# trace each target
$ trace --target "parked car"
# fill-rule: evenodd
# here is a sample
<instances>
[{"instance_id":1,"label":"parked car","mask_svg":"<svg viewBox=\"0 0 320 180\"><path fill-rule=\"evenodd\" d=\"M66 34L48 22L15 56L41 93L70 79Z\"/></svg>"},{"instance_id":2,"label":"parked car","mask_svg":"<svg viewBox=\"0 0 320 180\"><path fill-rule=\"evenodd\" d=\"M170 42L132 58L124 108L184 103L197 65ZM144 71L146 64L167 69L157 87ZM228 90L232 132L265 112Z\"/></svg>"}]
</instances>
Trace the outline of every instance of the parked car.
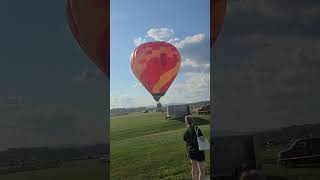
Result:
<instances>
[{"instance_id":1,"label":"parked car","mask_svg":"<svg viewBox=\"0 0 320 180\"><path fill-rule=\"evenodd\" d=\"M309 165L320 164L320 138L304 138L302 139L297 139L294 143L290 144L288 148L278 153L278 165L288 167L294 167L298 165Z\"/></svg>"},{"instance_id":2,"label":"parked car","mask_svg":"<svg viewBox=\"0 0 320 180\"><path fill-rule=\"evenodd\" d=\"M198 114L210 114L210 105L203 105L205 106L201 106L198 110Z\"/></svg>"}]
</instances>

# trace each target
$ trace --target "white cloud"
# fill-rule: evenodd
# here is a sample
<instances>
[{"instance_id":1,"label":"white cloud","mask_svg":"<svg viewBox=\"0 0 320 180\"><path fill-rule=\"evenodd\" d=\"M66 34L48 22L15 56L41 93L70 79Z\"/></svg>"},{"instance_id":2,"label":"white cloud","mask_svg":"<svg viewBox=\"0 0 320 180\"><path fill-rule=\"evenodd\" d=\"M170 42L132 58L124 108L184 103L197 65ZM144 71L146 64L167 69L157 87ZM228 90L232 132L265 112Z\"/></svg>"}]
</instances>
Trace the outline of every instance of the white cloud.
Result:
<instances>
[{"instance_id":1,"label":"white cloud","mask_svg":"<svg viewBox=\"0 0 320 180\"><path fill-rule=\"evenodd\" d=\"M203 64L197 61L193 60L189 58L186 58L183 62L182 60L181 66L184 67L189 66L195 68L209 68L210 66L210 64L209 63L205 63Z\"/></svg>"},{"instance_id":2,"label":"white cloud","mask_svg":"<svg viewBox=\"0 0 320 180\"><path fill-rule=\"evenodd\" d=\"M168 43L173 44L177 43L182 40L178 39L180 38L172 38L174 39L170 39L169 38Z\"/></svg>"},{"instance_id":3,"label":"white cloud","mask_svg":"<svg viewBox=\"0 0 320 180\"><path fill-rule=\"evenodd\" d=\"M135 83L137 84L132 85L133 88L136 88L144 86L139 82Z\"/></svg>"},{"instance_id":4,"label":"white cloud","mask_svg":"<svg viewBox=\"0 0 320 180\"><path fill-rule=\"evenodd\" d=\"M195 73L201 73L210 72L210 62L204 62L197 60L196 60L189 58L183 58L181 65L180 73L183 75L183 74L187 74L192 72Z\"/></svg>"},{"instance_id":5,"label":"white cloud","mask_svg":"<svg viewBox=\"0 0 320 180\"><path fill-rule=\"evenodd\" d=\"M185 80L180 83L174 84L172 86L170 91L170 88L168 92L162 99L162 101L166 103L173 103L177 102L182 103L187 103L200 101L205 100L209 100L210 98L210 73L208 72L206 73L186 73L185 76Z\"/></svg>"},{"instance_id":6,"label":"white cloud","mask_svg":"<svg viewBox=\"0 0 320 180\"><path fill-rule=\"evenodd\" d=\"M209 71L210 67L210 53L209 38L207 38L204 33L199 33L194 35L183 38L185 39L172 38L169 42L176 46L180 51L182 58L181 71L182 73L189 72L202 72Z\"/></svg>"},{"instance_id":7,"label":"white cloud","mask_svg":"<svg viewBox=\"0 0 320 180\"><path fill-rule=\"evenodd\" d=\"M111 94L110 97L111 98L110 103L110 109L121 108L139 107L154 106L156 105L156 103L150 94L143 88L143 92L144 91L141 95L134 96L125 94L116 94L118 95Z\"/></svg>"},{"instance_id":8,"label":"white cloud","mask_svg":"<svg viewBox=\"0 0 320 180\"><path fill-rule=\"evenodd\" d=\"M135 46L138 46L146 42L147 40L145 38L139 37L137 38L135 38L134 41Z\"/></svg>"},{"instance_id":9,"label":"white cloud","mask_svg":"<svg viewBox=\"0 0 320 180\"><path fill-rule=\"evenodd\" d=\"M189 72L178 78L183 81L178 82L174 82L169 89L165 96L160 99L160 102L164 104L169 103L188 103L201 101L210 99L210 72L201 73L197 72ZM153 99L151 95L145 90L144 95L136 96L132 96L124 94L115 95L111 93L110 100L110 109L119 108L140 107L152 105L156 105L156 103ZM137 83L134 86L138 87L142 85Z\"/></svg>"},{"instance_id":10,"label":"white cloud","mask_svg":"<svg viewBox=\"0 0 320 180\"><path fill-rule=\"evenodd\" d=\"M205 40L206 37L205 34L202 33L196 34L192 36L188 36L184 39L179 41L179 39L172 39L168 41L174 44L177 48L181 48L180 49L185 47L191 44L196 44L201 42Z\"/></svg>"},{"instance_id":11,"label":"white cloud","mask_svg":"<svg viewBox=\"0 0 320 180\"><path fill-rule=\"evenodd\" d=\"M122 94L124 95L111 95L110 98L110 107L111 109L116 108L120 108L133 107L138 105L139 104L136 99L136 98L128 96L129 95Z\"/></svg>"},{"instance_id":12,"label":"white cloud","mask_svg":"<svg viewBox=\"0 0 320 180\"><path fill-rule=\"evenodd\" d=\"M161 41L167 40L169 38L174 34L174 31L172 29L166 28L161 28L159 29L151 29L147 32L147 36L153 38L154 40Z\"/></svg>"}]
</instances>

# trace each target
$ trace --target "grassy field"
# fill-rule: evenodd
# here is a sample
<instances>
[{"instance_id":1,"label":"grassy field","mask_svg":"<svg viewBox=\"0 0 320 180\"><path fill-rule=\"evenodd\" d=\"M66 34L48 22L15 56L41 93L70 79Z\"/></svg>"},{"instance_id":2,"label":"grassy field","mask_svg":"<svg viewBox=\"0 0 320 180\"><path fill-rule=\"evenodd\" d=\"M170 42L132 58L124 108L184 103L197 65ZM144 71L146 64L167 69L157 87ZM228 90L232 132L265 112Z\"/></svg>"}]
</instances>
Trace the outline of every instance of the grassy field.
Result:
<instances>
[{"instance_id":1,"label":"grassy field","mask_svg":"<svg viewBox=\"0 0 320 180\"><path fill-rule=\"evenodd\" d=\"M165 120L165 114L161 113L134 113L129 115L113 117L110 124L111 128L111 177L118 180L125 179L136 180L147 179L190 179L190 163L187 159L182 136L185 129L185 124L183 120ZM108 175L109 165L104 164L97 160L85 160L83 161L66 162L59 168L55 168L14 173L15 174L0 175L0 180L64 180L75 179L80 180L97 179L105 180ZM208 124L200 126L204 134L209 138L209 125L208 116L197 116L196 119L201 124ZM209 173L209 165L210 159L208 151L206 157L206 169L208 175Z\"/></svg>"},{"instance_id":2,"label":"grassy field","mask_svg":"<svg viewBox=\"0 0 320 180\"><path fill-rule=\"evenodd\" d=\"M185 124L183 120L179 120L165 119L165 114L161 113L133 113L128 115L112 117L110 125L111 135L111 163L110 167L111 179L122 180L142 180L156 179L179 180L190 180L190 163L187 159L182 139L182 135L185 129ZM96 160L86 160L84 161L77 161L64 163L62 167L58 168L16 173L14 174L0 175L0 180L64 180L75 179L79 180L98 179L105 180L108 176L108 171L109 165L104 164ZM256 152L257 158L262 165L262 172L272 180L316 180L320 179L320 168L280 168L275 165L277 154L281 148L265 150L261 149ZM201 116L194 116L198 124L202 124L200 127L208 139L210 137L208 116L203 115ZM207 174L209 174L209 164L210 160L209 153L206 151L206 163L205 163Z\"/></svg>"},{"instance_id":3,"label":"grassy field","mask_svg":"<svg viewBox=\"0 0 320 180\"><path fill-rule=\"evenodd\" d=\"M84 161L76 161L72 162L64 163L62 167L49 169L32 171L15 173L13 174L4 175L0 175L0 179L3 180L69 180L73 179L82 180L88 180L92 179L97 180L106 180L106 174L108 174L107 169L108 171L108 165L102 163L97 160L86 160Z\"/></svg>"},{"instance_id":4,"label":"grassy field","mask_svg":"<svg viewBox=\"0 0 320 180\"><path fill-rule=\"evenodd\" d=\"M110 126L111 132L111 177L118 180L125 179L136 180L147 179L145 180L154 179L190 179L190 163L187 159L184 144L182 137L185 128L185 124L183 120L179 120L165 119L165 113L135 113L129 115L114 117L111 120ZM206 125L201 125L200 127L208 139L209 137L209 125L208 116L196 116L197 120L203 124L208 124ZM209 152L206 153L206 167L207 175L209 172L209 163L210 161Z\"/></svg>"}]
</instances>

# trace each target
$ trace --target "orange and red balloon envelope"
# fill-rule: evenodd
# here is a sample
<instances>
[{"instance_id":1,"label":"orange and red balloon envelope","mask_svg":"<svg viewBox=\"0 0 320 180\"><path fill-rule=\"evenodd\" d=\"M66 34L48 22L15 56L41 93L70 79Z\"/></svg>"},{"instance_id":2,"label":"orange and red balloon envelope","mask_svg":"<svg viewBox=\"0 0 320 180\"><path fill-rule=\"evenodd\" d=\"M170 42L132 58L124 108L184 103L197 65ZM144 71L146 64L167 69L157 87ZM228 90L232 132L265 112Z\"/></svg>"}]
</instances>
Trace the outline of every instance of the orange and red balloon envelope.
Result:
<instances>
[{"instance_id":1,"label":"orange and red balloon envelope","mask_svg":"<svg viewBox=\"0 0 320 180\"><path fill-rule=\"evenodd\" d=\"M211 38L210 43L210 47L214 47L213 46L222 28L226 11L227 1L228 0L211 0L210 15L210 36Z\"/></svg>"},{"instance_id":2,"label":"orange and red balloon envelope","mask_svg":"<svg viewBox=\"0 0 320 180\"><path fill-rule=\"evenodd\" d=\"M69 26L75 38L80 46L93 62L104 72L107 77L110 77L110 61L109 57L110 53L110 20L109 16L110 12L110 0L67 0L67 4L66 7Z\"/></svg>"},{"instance_id":3,"label":"orange and red balloon envelope","mask_svg":"<svg viewBox=\"0 0 320 180\"><path fill-rule=\"evenodd\" d=\"M159 101L160 98L165 95L166 92L176 77L180 69L181 63L181 57L179 52L176 47L166 42L157 41L155 42L150 42L142 44L134 50L131 56L131 67L133 72L136 77L151 94L156 101Z\"/></svg>"}]
</instances>

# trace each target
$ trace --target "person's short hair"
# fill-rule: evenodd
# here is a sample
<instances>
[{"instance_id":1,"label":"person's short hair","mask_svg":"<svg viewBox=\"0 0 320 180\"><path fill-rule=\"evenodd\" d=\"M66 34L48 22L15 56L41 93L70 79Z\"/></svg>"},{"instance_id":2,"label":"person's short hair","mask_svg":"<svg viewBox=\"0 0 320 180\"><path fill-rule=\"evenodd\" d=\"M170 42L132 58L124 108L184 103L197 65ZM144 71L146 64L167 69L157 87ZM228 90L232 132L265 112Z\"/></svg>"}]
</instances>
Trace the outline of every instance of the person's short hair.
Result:
<instances>
[{"instance_id":1,"label":"person's short hair","mask_svg":"<svg viewBox=\"0 0 320 180\"><path fill-rule=\"evenodd\" d=\"M259 171L255 170L250 170L252 171L245 172L241 174L240 180L266 180L265 176L262 175Z\"/></svg>"},{"instance_id":2,"label":"person's short hair","mask_svg":"<svg viewBox=\"0 0 320 180\"><path fill-rule=\"evenodd\" d=\"M185 122L189 125L193 125L194 121L192 116L191 115L187 115L186 117L185 115Z\"/></svg>"}]
</instances>

